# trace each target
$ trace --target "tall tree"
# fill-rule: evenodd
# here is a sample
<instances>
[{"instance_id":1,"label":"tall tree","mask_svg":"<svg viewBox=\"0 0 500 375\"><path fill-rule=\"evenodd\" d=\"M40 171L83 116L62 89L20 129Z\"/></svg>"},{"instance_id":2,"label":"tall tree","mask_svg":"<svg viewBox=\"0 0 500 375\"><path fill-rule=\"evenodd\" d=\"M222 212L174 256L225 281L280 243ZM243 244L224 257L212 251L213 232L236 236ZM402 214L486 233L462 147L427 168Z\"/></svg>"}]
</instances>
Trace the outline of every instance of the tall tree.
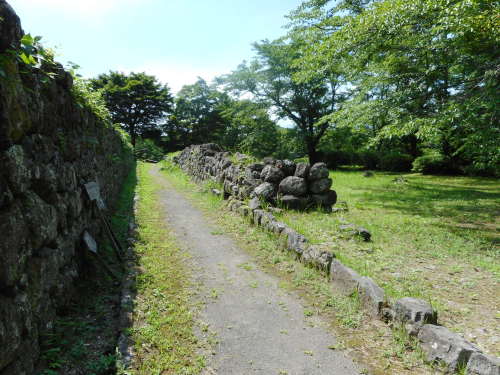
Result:
<instances>
[{"instance_id":1,"label":"tall tree","mask_svg":"<svg viewBox=\"0 0 500 375\"><path fill-rule=\"evenodd\" d=\"M226 121L227 125L220 143L225 147L232 150L238 150L255 156L260 158L272 155L275 153L278 140L278 126L270 119L267 107L249 100L232 100L225 105L221 114Z\"/></svg>"},{"instance_id":2,"label":"tall tree","mask_svg":"<svg viewBox=\"0 0 500 375\"><path fill-rule=\"evenodd\" d=\"M112 120L120 125L130 134L132 143L135 147L137 137L148 134L157 133L161 133L161 128L160 123L173 110L173 98L167 85L161 84L156 77L142 73L132 73L128 75L118 72L109 71L109 73L100 75L96 78L90 81L94 89L102 90L105 101L112 115Z\"/></svg>"},{"instance_id":3,"label":"tall tree","mask_svg":"<svg viewBox=\"0 0 500 375\"><path fill-rule=\"evenodd\" d=\"M171 141L176 143L175 148L181 148L191 144L196 144L210 142L218 142L221 138L227 125L226 120L222 117L221 112L225 103L229 102L229 97L225 94L218 91L204 80L200 78L195 84L184 86L177 95L175 103L175 110L168 128L167 132Z\"/></svg>"},{"instance_id":4,"label":"tall tree","mask_svg":"<svg viewBox=\"0 0 500 375\"><path fill-rule=\"evenodd\" d=\"M478 168L500 169L500 153L498 146L500 131L498 116L500 65L498 2L483 0L376 0L367 6L363 2L343 1L350 7L342 9L335 1L311 0L305 2L293 15L293 31L310 39L304 44L299 77L315 77L317 70L338 72L340 62L352 92L351 100L335 115L326 116L360 127L373 129L376 142L397 138L407 144L409 153L416 157L422 146L431 147L440 152L453 165L472 163Z\"/></svg>"},{"instance_id":5,"label":"tall tree","mask_svg":"<svg viewBox=\"0 0 500 375\"><path fill-rule=\"evenodd\" d=\"M274 108L277 117L290 119L296 126L298 135L304 144L311 162L317 162L319 157L317 150L318 145L328 128L335 124L331 121L319 121L327 114L337 110L344 97L341 91L342 81L342 76L336 72L330 72L326 75L320 74L299 82L295 78L295 74L299 70L295 63L300 56L300 40L285 40L281 39L271 42L266 40L253 45L258 56L250 63L243 63L234 72L218 79L219 83L232 93L242 95L250 93L255 101Z\"/></svg>"}]
</instances>

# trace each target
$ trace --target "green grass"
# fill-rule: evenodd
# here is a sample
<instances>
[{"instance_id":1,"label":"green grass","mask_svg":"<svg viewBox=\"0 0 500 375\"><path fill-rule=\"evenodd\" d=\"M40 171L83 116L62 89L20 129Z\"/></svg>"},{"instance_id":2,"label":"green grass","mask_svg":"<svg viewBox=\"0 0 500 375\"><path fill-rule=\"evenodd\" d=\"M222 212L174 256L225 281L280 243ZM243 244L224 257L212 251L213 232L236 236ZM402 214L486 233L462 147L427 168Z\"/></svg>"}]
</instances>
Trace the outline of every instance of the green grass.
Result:
<instances>
[{"instance_id":1,"label":"green grass","mask_svg":"<svg viewBox=\"0 0 500 375\"><path fill-rule=\"evenodd\" d=\"M405 175L406 183L394 182L395 174L376 173L374 177L366 178L359 172L332 172L331 176L340 201L346 201L350 212L328 215L318 212L285 212L280 218L315 242L330 244L336 254L342 261L362 274L374 277L384 286L391 296L398 297L408 295L430 297L418 282L423 270L411 268L423 262L449 263L451 273L462 272L461 265L467 264L492 274L498 282L500 275L500 235L497 224L500 211L500 190L495 180L474 178ZM354 223L366 227L373 235L371 244L342 237L337 227L344 222ZM407 269L405 281L394 283L379 275L403 272ZM448 262L459 259L460 263Z\"/></svg>"},{"instance_id":2,"label":"green grass","mask_svg":"<svg viewBox=\"0 0 500 375\"><path fill-rule=\"evenodd\" d=\"M197 374L205 367L205 358L199 354L199 341L194 333L195 319L194 315L196 308L192 298L193 285L191 284L187 256L179 248L165 223L165 219L158 205L157 193L160 188L148 172L150 165L140 163L138 169L139 180L138 193L140 198L136 215L138 227L138 241L135 248L138 260L137 295L134 308L134 319L131 335L134 342L136 354L132 374Z\"/></svg>"},{"instance_id":3,"label":"green grass","mask_svg":"<svg viewBox=\"0 0 500 375\"><path fill-rule=\"evenodd\" d=\"M500 247L499 217L500 209L500 190L498 180L483 178L428 176L417 174L404 175L403 182L396 180L399 175L378 172L372 177L364 177L360 171L331 171L334 189L338 192L339 201L345 201L350 211L329 214L313 211L307 213L286 211L279 218L315 243L323 244L332 250L341 261L363 275L372 277L392 299L408 296L418 297L430 301L440 314L440 322L459 332L465 333L472 332L490 324L498 324L495 315L500 308ZM359 239L347 237L338 230L339 225L348 222L366 227L372 234L372 242L366 243ZM491 342L486 335L477 337L476 343L485 350L497 355L500 351L499 345ZM480 321L470 318L476 314L485 318Z\"/></svg>"}]
</instances>

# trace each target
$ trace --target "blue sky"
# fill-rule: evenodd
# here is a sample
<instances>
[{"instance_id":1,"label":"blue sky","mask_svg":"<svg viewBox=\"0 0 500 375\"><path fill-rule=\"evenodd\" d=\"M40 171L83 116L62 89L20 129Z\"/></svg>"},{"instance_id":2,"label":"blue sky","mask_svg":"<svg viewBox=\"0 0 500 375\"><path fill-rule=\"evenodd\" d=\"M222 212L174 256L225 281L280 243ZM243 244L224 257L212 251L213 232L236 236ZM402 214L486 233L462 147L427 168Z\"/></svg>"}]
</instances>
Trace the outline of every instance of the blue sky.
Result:
<instances>
[{"instance_id":1,"label":"blue sky","mask_svg":"<svg viewBox=\"0 0 500 375\"><path fill-rule=\"evenodd\" d=\"M158 77L176 92L185 84L195 83L197 75L209 81L215 76L230 72L243 60L253 56L251 42L276 38L287 32L283 28L287 21L284 16L299 5L302 0L7 0L20 16L25 32L42 36L46 46L56 47L59 62L73 61L82 67L81 73L88 78L109 70L132 71L145 71Z\"/></svg>"}]
</instances>

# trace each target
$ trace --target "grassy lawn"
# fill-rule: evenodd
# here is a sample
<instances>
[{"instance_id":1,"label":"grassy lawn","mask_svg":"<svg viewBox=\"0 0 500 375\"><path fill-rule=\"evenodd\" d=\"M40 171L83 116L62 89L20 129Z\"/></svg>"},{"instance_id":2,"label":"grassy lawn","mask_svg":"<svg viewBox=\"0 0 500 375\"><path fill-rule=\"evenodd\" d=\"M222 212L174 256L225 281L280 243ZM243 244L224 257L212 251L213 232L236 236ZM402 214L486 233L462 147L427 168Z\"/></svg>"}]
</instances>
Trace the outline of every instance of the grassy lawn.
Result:
<instances>
[{"instance_id":1,"label":"grassy lawn","mask_svg":"<svg viewBox=\"0 0 500 375\"><path fill-rule=\"evenodd\" d=\"M156 183L148 172L151 165L140 163L138 167L139 184L138 189L139 200L136 221L138 225L138 241L135 248L138 259L137 295L135 299L133 325L131 332L136 355L131 374L199 374L205 364L205 359L199 352L199 341L194 333L195 321L195 305L192 299L193 287L190 276L189 257L177 245L166 224L157 193L161 187Z\"/></svg>"},{"instance_id":2,"label":"grassy lawn","mask_svg":"<svg viewBox=\"0 0 500 375\"><path fill-rule=\"evenodd\" d=\"M362 274L374 278L386 291L391 298L414 296L429 300L439 310L441 323L464 334L470 340L492 354L500 355L500 342L496 341L493 327L497 327L500 319L500 233L499 229L500 197L500 185L498 180L478 178L431 176L412 174L402 176L385 173L377 173L372 177L363 177L362 172L344 171L330 172L340 200L347 203L350 211L330 214L315 212L286 212L280 218L315 242L333 250L339 259ZM366 243L359 240L345 237L337 230L341 223L353 223L366 227L372 234L372 242Z\"/></svg>"}]
</instances>

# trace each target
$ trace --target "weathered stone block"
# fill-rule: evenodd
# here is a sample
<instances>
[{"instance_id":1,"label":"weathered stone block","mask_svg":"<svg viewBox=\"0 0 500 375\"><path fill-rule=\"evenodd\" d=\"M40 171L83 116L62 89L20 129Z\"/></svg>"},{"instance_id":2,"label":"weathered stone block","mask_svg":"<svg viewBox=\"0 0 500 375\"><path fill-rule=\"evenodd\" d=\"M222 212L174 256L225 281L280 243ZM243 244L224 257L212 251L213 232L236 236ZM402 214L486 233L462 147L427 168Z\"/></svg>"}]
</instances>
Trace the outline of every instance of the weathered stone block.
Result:
<instances>
[{"instance_id":1,"label":"weathered stone block","mask_svg":"<svg viewBox=\"0 0 500 375\"><path fill-rule=\"evenodd\" d=\"M337 195L335 191L331 190L327 192L322 194L313 194L311 197L313 203L318 206L323 207L330 207L336 203L337 199Z\"/></svg>"},{"instance_id":2,"label":"weathered stone block","mask_svg":"<svg viewBox=\"0 0 500 375\"><path fill-rule=\"evenodd\" d=\"M295 172L294 175L301 178L308 179L309 177L310 165L307 163L298 163L296 166Z\"/></svg>"},{"instance_id":3,"label":"weathered stone block","mask_svg":"<svg viewBox=\"0 0 500 375\"><path fill-rule=\"evenodd\" d=\"M473 354L480 350L457 334L450 331L446 327L428 324L424 324L421 328L418 334L418 338L421 344L421 346L427 357L429 362L440 361L446 364L451 371L455 371L460 367L465 367Z\"/></svg>"},{"instance_id":4,"label":"weathered stone block","mask_svg":"<svg viewBox=\"0 0 500 375\"><path fill-rule=\"evenodd\" d=\"M477 352L472 354L468 362L466 370L467 375L500 375L500 359L492 356L487 355L482 353Z\"/></svg>"},{"instance_id":5,"label":"weathered stone block","mask_svg":"<svg viewBox=\"0 0 500 375\"><path fill-rule=\"evenodd\" d=\"M257 197L253 197L249 202L249 207L252 211L253 210L257 209L262 208L261 202L259 198Z\"/></svg>"},{"instance_id":6,"label":"weathered stone block","mask_svg":"<svg viewBox=\"0 0 500 375\"><path fill-rule=\"evenodd\" d=\"M423 324L437 324L437 312L433 310L431 305L427 302L420 299L409 297L405 297L396 301L393 308L394 312L394 320L398 321L405 324L408 324L414 327L409 327L410 333L416 333Z\"/></svg>"},{"instance_id":7,"label":"weathered stone block","mask_svg":"<svg viewBox=\"0 0 500 375\"><path fill-rule=\"evenodd\" d=\"M274 198L276 193L276 186L268 182L265 182L261 184L254 190L254 195L259 198L266 200L270 200Z\"/></svg>"},{"instance_id":8,"label":"weathered stone block","mask_svg":"<svg viewBox=\"0 0 500 375\"><path fill-rule=\"evenodd\" d=\"M286 245L287 249L294 252L297 256L301 256L308 245L305 237L301 235L291 228L287 227L281 232L286 236L287 240Z\"/></svg>"},{"instance_id":9,"label":"weathered stone block","mask_svg":"<svg viewBox=\"0 0 500 375\"><path fill-rule=\"evenodd\" d=\"M361 298L362 303L366 310L370 315L374 317L381 314L381 312L385 304L385 294L384 290L377 285L371 278L367 277L362 277L358 286L358 290Z\"/></svg>"},{"instance_id":10,"label":"weathered stone block","mask_svg":"<svg viewBox=\"0 0 500 375\"><path fill-rule=\"evenodd\" d=\"M290 176L285 178L281 181L279 185L278 192L284 195L290 195L299 197L305 195L307 192L308 187L305 179L298 177Z\"/></svg>"},{"instance_id":11,"label":"weathered stone block","mask_svg":"<svg viewBox=\"0 0 500 375\"><path fill-rule=\"evenodd\" d=\"M266 165L263 169L261 173L261 178L263 181L277 184L285 177L282 171L274 166L272 165Z\"/></svg>"},{"instance_id":12,"label":"weathered stone block","mask_svg":"<svg viewBox=\"0 0 500 375\"><path fill-rule=\"evenodd\" d=\"M334 259L331 264L330 275L331 281L339 291L343 294L348 296L352 295L358 291L358 286L361 281L361 276L354 271L350 268L344 265L338 260Z\"/></svg>"},{"instance_id":13,"label":"weathered stone block","mask_svg":"<svg viewBox=\"0 0 500 375\"><path fill-rule=\"evenodd\" d=\"M333 253L323 250L314 245L309 245L304 251L302 255L302 260L304 263L312 266L328 273L330 270L331 263L334 257Z\"/></svg>"},{"instance_id":14,"label":"weathered stone block","mask_svg":"<svg viewBox=\"0 0 500 375\"><path fill-rule=\"evenodd\" d=\"M296 166L297 165L293 162L285 159L286 160L280 160L276 161L275 166L283 172L284 176L293 176L295 172Z\"/></svg>"},{"instance_id":15,"label":"weathered stone block","mask_svg":"<svg viewBox=\"0 0 500 375\"><path fill-rule=\"evenodd\" d=\"M316 180L310 182L309 186L309 190L314 194L321 194L325 193L329 191L332 185L332 179L328 178L324 178Z\"/></svg>"},{"instance_id":16,"label":"weathered stone block","mask_svg":"<svg viewBox=\"0 0 500 375\"><path fill-rule=\"evenodd\" d=\"M290 209L302 210L308 207L309 202L310 202L308 198L304 197L298 197L291 195L285 195L278 198L279 203L284 207Z\"/></svg>"},{"instance_id":17,"label":"weathered stone block","mask_svg":"<svg viewBox=\"0 0 500 375\"><path fill-rule=\"evenodd\" d=\"M319 162L321 163L315 163L310 169L309 173L308 180L312 181L317 180L328 178L329 175L329 171L325 163Z\"/></svg>"},{"instance_id":18,"label":"weathered stone block","mask_svg":"<svg viewBox=\"0 0 500 375\"><path fill-rule=\"evenodd\" d=\"M24 192L30 187L31 171L23 149L21 145L14 145L8 149L0 159L2 166L5 170L4 172L8 179L9 187L16 195Z\"/></svg>"}]
</instances>

